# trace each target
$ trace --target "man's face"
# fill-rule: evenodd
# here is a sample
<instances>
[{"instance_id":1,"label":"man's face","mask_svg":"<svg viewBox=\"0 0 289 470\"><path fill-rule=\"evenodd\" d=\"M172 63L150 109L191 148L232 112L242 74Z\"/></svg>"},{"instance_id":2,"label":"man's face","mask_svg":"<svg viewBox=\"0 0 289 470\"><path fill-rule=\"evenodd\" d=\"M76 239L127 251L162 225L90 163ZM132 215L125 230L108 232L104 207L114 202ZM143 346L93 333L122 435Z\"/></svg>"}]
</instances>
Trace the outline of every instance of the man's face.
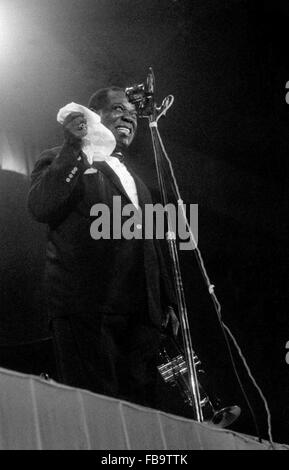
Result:
<instances>
[{"instance_id":1,"label":"man's face","mask_svg":"<svg viewBox=\"0 0 289 470\"><path fill-rule=\"evenodd\" d=\"M137 114L135 106L129 102L124 91L109 91L107 99L107 103L103 109L97 112L101 118L102 124L108 128L114 135L117 143L116 150L124 149L130 145L136 132L137 126Z\"/></svg>"}]
</instances>

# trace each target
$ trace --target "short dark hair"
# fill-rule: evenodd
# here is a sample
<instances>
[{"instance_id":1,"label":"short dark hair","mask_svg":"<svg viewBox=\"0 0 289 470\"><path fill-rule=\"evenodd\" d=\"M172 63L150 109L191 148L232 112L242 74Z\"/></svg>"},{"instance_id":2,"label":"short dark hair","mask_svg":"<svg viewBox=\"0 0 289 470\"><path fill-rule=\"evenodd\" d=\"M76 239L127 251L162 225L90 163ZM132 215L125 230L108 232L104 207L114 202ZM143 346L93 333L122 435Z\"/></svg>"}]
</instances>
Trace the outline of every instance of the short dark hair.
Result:
<instances>
[{"instance_id":1,"label":"short dark hair","mask_svg":"<svg viewBox=\"0 0 289 470\"><path fill-rule=\"evenodd\" d=\"M90 98L88 104L88 108L92 108L96 110L98 110L103 109L106 105L108 100L107 100L109 92L112 91L121 92L119 91L125 92L124 88L119 87L115 86L111 86L106 88L102 88L96 91Z\"/></svg>"}]
</instances>

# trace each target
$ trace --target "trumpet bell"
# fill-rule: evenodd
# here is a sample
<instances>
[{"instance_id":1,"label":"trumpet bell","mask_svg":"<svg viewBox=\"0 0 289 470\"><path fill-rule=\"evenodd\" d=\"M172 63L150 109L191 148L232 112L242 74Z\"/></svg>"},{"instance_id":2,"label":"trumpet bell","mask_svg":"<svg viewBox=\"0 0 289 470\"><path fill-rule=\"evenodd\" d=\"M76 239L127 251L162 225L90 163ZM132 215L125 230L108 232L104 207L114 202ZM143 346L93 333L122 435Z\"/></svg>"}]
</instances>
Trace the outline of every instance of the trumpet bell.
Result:
<instances>
[{"instance_id":1,"label":"trumpet bell","mask_svg":"<svg viewBox=\"0 0 289 470\"><path fill-rule=\"evenodd\" d=\"M188 417L196 418L194 410L192 394L188 378L188 367L183 352L175 340L164 335L162 343L159 352L159 364L157 368L164 382L171 387L175 389L183 400L184 410L188 415ZM206 391L209 385L206 374L203 369L201 362L197 355L194 353L193 358L195 367L198 374L198 381L200 404L202 412L202 421L219 428L225 428L231 425L241 415L241 409L238 405L224 407L220 407L221 403L219 399L212 394L208 395Z\"/></svg>"},{"instance_id":2,"label":"trumpet bell","mask_svg":"<svg viewBox=\"0 0 289 470\"><path fill-rule=\"evenodd\" d=\"M241 413L241 409L239 406L236 405L223 408L215 412L212 417L208 422L207 420L208 423L220 428L224 428L230 425L239 417Z\"/></svg>"}]
</instances>

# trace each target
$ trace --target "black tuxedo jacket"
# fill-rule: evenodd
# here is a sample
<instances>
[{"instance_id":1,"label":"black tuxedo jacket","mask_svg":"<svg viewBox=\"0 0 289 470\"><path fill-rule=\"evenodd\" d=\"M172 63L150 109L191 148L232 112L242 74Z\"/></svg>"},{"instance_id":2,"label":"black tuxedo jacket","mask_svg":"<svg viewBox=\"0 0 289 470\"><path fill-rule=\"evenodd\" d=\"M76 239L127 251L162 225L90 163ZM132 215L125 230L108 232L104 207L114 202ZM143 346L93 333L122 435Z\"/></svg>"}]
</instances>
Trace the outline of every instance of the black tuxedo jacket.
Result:
<instances>
[{"instance_id":1,"label":"black tuxedo jacket","mask_svg":"<svg viewBox=\"0 0 289 470\"><path fill-rule=\"evenodd\" d=\"M77 152L66 143L64 146L44 151L36 164L31 176L31 186L28 201L28 206L34 218L40 222L47 223L49 227L48 236L46 270L46 285L48 312L51 318L68 315L79 315L103 313L109 314L120 313L136 315L146 315L154 326L160 327L164 310L174 299L158 240L114 238L94 240L90 232L95 217L90 216L92 206L98 203L106 204L113 214L113 196L121 196L121 206L131 203L118 177L106 162L96 162L91 166L82 152ZM144 210L144 205L152 203L150 194L144 183L129 169L135 180L140 206Z\"/></svg>"}]
</instances>

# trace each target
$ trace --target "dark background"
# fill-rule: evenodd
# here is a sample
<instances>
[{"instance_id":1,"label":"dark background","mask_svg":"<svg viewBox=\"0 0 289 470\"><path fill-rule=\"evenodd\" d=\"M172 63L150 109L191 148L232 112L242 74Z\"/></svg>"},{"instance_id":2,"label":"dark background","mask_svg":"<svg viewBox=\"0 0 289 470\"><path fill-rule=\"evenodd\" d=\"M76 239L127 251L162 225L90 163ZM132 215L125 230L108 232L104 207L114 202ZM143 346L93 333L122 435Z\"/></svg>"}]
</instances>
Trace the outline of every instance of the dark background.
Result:
<instances>
[{"instance_id":1,"label":"dark background","mask_svg":"<svg viewBox=\"0 0 289 470\"><path fill-rule=\"evenodd\" d=\"M174 167L184 202L199 204L199 244L210 276L223 307L223 318L237 339L255 378L267 398L272 415L274 441L289 442L289 370L285 360L285 345L289 337L288 300L288 194L289 106L285 103L286 83L289 79L289 6L287 1L223 0L34 0L0 2L0 70L1 132L22 143L27 168L31 169L40 150L62 143L62 133L55 120L58 109L71 101L87 104L88 98L97 88L113 84L125 86L144 81L148 66L153 66L156 78L158 101L171 92L176 101L159 127ZM43 307L42 280L45 228L31 221L26 211L26 201L29 177L3 169L0 173L0 309L0 365L25 372L54 374L54 361ZM244 411L232 429L254 435L256 431L232 370L220 328L192 252L182 252L181 262L190 318L193 344L224 404L239 404ZM131 158L153 193L157 195L157 183L147 122L140 122L138 135L131 149ZM265 406L248 378L238 356L234 353L240 375L257 416L262 436L267 439Z\"/></svg>"}]
</instances>

